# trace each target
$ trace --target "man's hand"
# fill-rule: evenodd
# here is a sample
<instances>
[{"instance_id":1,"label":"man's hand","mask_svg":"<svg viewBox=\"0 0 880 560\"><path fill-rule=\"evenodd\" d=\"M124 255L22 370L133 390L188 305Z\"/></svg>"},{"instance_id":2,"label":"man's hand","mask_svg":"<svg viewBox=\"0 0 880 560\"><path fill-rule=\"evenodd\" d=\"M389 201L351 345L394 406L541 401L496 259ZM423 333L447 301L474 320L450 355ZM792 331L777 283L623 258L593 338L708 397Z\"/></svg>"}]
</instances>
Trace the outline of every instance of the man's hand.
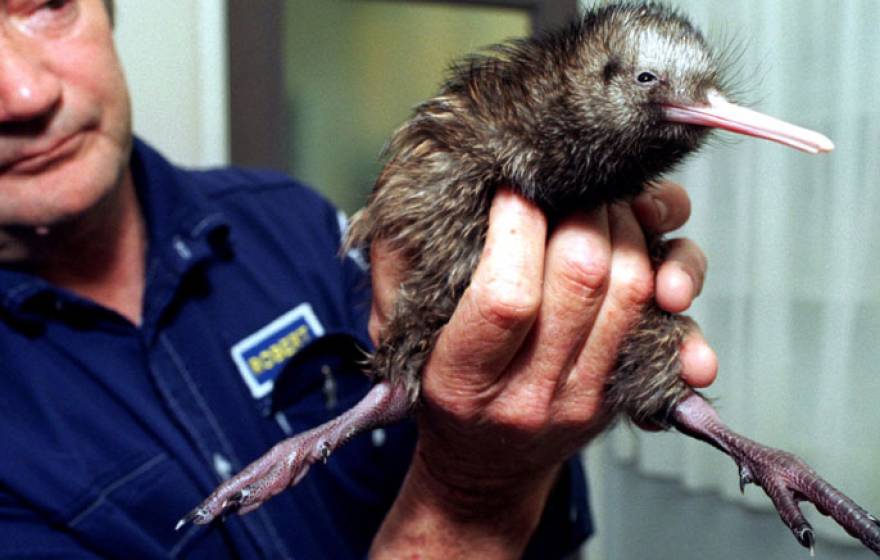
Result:
<instances>
[{"instance_id":1,"label":"man's hand","mask_svg":"<svg viewBox=\"0 0 880 560\"><path fill-rule=\"evenodd\" d=\"M424 556L441 555L485 557L518 556L536 525L560 464L607 426L610 416L603 402L603 387L615 363L618 345L647 302L654 297L663 308L674 313L686 309L702 287L706 264L700 249L686 239L672 242L666 261L654 276L647 253L642 229L658 234L682 226L689 214L689 201L682 188L665 182L629 205L620 204L588 213L575 213L559 224L547 239L547 222L538 208L509 191L498 192L492 206L488 236L480 263L453 316L440 335L424 371L417 451L400 495L374 543L373 554L398 558L415 550ZM373 247L374 306L369 329L375 340L393 305L402 265L379 244ZM683 378L698 388L712 383L716 369L715 355L697 331L682 344Z\"/></svg>"}]
</instances>

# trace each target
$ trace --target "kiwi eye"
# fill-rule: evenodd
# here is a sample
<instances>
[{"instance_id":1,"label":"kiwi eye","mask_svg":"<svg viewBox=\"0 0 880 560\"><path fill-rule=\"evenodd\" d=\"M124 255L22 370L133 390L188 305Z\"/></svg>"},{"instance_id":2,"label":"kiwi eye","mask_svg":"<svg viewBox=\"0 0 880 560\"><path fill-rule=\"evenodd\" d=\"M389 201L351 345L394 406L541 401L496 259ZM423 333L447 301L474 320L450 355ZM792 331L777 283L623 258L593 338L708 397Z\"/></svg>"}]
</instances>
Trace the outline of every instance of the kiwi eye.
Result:
<instances>
[{"instance_id":1,"label":"kiwi eye","mask_svg":"<svg viewBox=\"0 0 880 560\"><path fill-rule=\"evenodd\" d=\"M641 84L649 84L658 81L658 77L652 72L645 71L640 73L637 77L637 81Z\"/></svg>"}]
</instances>

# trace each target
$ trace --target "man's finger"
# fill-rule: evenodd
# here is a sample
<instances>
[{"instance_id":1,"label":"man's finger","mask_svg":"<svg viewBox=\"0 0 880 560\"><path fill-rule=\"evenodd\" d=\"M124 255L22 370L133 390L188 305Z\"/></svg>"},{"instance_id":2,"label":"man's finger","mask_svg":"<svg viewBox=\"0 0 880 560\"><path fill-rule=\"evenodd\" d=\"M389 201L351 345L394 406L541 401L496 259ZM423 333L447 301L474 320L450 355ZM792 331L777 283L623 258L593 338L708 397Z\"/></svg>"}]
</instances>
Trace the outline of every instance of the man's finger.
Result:
<instances>
[{"instance_id":1,"label":"man's finger","mask_svg":"<svg viewBox=\"0 0 880 560\"><path fill-rule=\"evenodd\" d=\"M525 392L537 398L551 399L558 386L564 382L591 330L608 287L611 255L607 209L603 207L588 214L577 212L560 223L551 236L546 249L543 297L538 317L522 352L518 356L514 366L520 362L528 366L514 369L522 373L511 378L510 390Z\"/></svg>"},{"instance_id":2,"label":"man's finger","mask_svg":"<svg viewBox=\"0 0 880 560\"><path fill-rule=\"evenodd\" d=\"M604 385L606 379L597 377L595 372L606 372L612 370L620 342L640 315L644 306L649 302L653 294L653 273L647 253L641 228L627 205L611 205L609 209L612 248L610 284L593 329L585 345L569 383L579 391L586 391L588 399L594 397Z\"/></svg>"},{"instance_id":3,"label":"man's finger","mask_svg":"<svg viewBox=\"0 0 880 560\"><path fill-rule=\"evenodd\" d=\"M677 184L669 181L662 181L651 185L630 204L639 222L646 232L660 234L675 230L682 226L688 220L691 210L690 198L684 188Z\"/></svg>"},{"instance_id":4,"label":"man's finger","mask_svg":"<svg viewBox=\"0 0 880 560\"><path fill-rule=\"evenodd\" d=\"M704 338L699 328L694 327L685 338L680 349L681 375L682 379L691 386L698 388L706 387L712 384L717 376L718 364L717 356Z\"/></svg>"},{"instance_id":5,"label":"man's finger","mask_svg":"<svg viewBox=\"0 0 880 560\"><path fill-rule=\"evenodd\" d=\"M464 388L478 385L477 389L491 385L518 349L537 316L541 301L545 242L547 229L546 219L539 208L509 191L503 190L496 195L492 205L486 243L478 266L450 321L443 330L431 355L428 369L442 371L443 375L429 376L424 383L440 382L455 385L451 389L456 393L463 392ZM491 374L491 378L479 377Z\"/></svg>"},{"instance_id":6,"label":"man's finger","mask_svg":"<svg viewBox=\"0 0 880 560\"><path fill-rule=\"evenodd\" d=\"M667 245L667 254L657 273L656 301L661 308L671 313L680 313L689 308L693 300L701 292L707 269L708 262L703 252L693 241L683 238L670 240Z\"/></svg>"},{"instance_id":7,"label":"man's finger","mask_svg":"<svg viewBox=\"0 0 880 560\"><path fill-rule=\"evenodd\" d=\"M382 329L393 310L405 267L405 262L395 253L391 251L383 240L377 240L371 244L371 271L373 298L368 328L370 337L374 343L378 343Z\"/></svg>"}]
</instances>

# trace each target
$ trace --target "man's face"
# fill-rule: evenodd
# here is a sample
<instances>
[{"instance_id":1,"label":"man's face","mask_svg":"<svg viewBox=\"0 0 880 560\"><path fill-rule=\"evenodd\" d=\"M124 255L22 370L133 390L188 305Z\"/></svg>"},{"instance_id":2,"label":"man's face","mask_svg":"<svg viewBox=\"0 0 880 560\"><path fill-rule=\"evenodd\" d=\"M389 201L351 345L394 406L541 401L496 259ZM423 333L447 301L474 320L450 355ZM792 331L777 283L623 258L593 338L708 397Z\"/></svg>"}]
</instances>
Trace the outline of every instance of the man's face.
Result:
<instances>
[{"instance_id":1,"label":"man's face","mask_svg":"<svg viewBox=\"0 0 880 560\"><path fill-rule=\"evenodd\" d=\"M102 0L0 0L0 228L11 226L50 226L79 215L93 207L118 185L126 170L131 146L130 109L127 89L113 43L111 26Z\"/></svg>"}]
</instances>

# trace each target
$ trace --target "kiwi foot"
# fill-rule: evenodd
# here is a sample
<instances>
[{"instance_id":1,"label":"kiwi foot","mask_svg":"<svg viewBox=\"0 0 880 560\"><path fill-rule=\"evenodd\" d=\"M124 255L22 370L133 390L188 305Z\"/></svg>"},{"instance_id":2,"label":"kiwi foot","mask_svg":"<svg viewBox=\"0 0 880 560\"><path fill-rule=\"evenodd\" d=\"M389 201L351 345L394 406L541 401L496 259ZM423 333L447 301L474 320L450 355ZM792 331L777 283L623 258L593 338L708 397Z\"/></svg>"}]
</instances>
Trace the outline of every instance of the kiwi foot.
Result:
<instances>
[{"instance_id":1,"label":"kiwi foot","mask_svg":"<svg viewBox=\"0 0 880 560\"><path fill-rule=\"evenodd\" d=\"M815 473L806 463L796 456L786 452L761 445L732 431L721 422L716 412L708 402L697 394L691 394L680 401L672 413L673 425L681 432L711 444L731 456L738 466L741 491L748 483L754 483L762 487L772 501L784 523L788 526L800 544L813 552L815 543L814 530L798 508L798 502L805 501L812 503L823 515L829 515L851 535L861 541L868 548L880 556L880 521Z\"/></svg>"},{"instance_id":2,"label":"kiwi foot","mask_svg":"<svg viewBox=\"0 0 880 560\"><path fill-rule=\"evenodd\" d=\"M207 524L222 514L233 511L243 515L256 509L271 497L300 481L314 462L326 460L332 452L359 432L399 420L408 415L410 402L404 389L384 381L375 385L363 399L351 409L333 420L275 445L270 451L252 463L237 475L221 484L210 496L178 522L176 531L191 522L200 525Z\"/></svg>"}]
</instances>

